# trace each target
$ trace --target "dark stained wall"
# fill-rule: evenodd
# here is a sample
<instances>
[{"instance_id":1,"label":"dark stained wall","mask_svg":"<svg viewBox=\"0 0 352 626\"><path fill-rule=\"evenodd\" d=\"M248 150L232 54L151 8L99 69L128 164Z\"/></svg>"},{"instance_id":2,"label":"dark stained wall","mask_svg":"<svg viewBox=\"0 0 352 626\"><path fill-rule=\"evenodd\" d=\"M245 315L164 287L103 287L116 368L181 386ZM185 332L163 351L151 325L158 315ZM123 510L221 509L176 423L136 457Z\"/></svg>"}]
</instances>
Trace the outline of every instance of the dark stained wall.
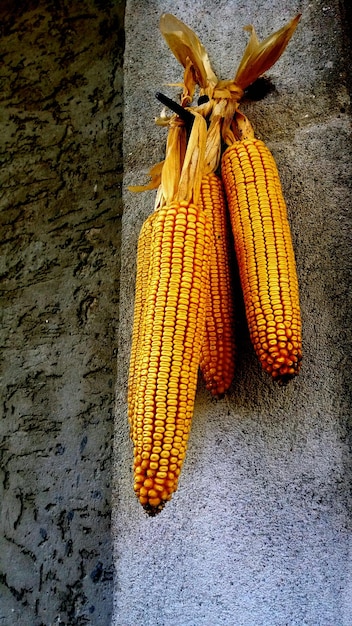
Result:
<instances>
[{"instance_id":1,"label":"dark stained wall","mask_svg":"<svg viewBox=\"0 0 352 626\"><path fill-rule=\"evenodd\" d=\"M116 370L115 341L118 307L122 158L121 146L123 29L124 3L117 0L85 0L75 4L68 0L4 2L0 5L1 42L0 137L0 245L1 311L0 493L1 513L0 546L0 624L22 626L104 624L110 623L113 571L110 532L110 500L113 405Z\"/></svg>"}]
</instances>

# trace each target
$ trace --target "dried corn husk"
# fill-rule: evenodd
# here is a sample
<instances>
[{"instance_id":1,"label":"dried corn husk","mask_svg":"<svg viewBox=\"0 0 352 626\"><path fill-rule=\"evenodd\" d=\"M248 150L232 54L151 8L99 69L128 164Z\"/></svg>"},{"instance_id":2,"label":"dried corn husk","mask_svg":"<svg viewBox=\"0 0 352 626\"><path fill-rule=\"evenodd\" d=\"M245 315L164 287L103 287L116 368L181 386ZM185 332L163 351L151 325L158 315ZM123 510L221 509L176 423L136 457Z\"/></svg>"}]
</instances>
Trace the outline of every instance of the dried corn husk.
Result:
<instances>
[{"instance_id":1,"label":"dried corn husk","mask_svg":"<svg viewBox=\"0 0 352 626\"><path fill-rule=\"evenodd\" d=\"M301 14L297 14L290 22L280 29L266 38L262 43L260 43L255 32L253 25L249 25L243 28L251 33L250 39L236 73L234 81L237 85L244 89L254 82L260 76L273 66L282 54L289 42L296 28L301 17Z\"/></svg>"},{"instance_id":2,"label":"dried corn husk","mask_svg":"<svg viewBox=\"0 0 352 626\"><path fill-rule=\"evenodd\" d=\"M185 69L188 66L188 58L193 65L196 81L204 90L210 85L215 85L218 81L216 76L211 67L207 51L195 33L185 24L180 20L171 14L165 13L160 20L160 29L167 43L174 55Z\"/></svg>"}]
</instances>

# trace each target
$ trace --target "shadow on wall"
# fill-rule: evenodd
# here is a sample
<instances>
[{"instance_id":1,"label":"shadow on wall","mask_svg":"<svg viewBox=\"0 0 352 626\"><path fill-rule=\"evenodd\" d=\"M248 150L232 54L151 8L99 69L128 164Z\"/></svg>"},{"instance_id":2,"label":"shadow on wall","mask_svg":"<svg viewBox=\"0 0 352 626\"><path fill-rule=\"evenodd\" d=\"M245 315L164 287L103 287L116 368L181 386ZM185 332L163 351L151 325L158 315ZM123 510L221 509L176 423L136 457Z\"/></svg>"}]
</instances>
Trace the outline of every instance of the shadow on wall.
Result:
<instances>
[{"instance_id":1,"label":"shadow on wall","mask_svg":"<svg viewBox=\"0 0 352 626\"><path fill-rule=\"evenodd\" d=\"M1 192L0 208L2 255L2 321L1 342L4 365L2 375L3 418L0 424L0 498L3 510L0 539L0 622L7 625L106 624L110 622L112 599L112 554L110 534L111 463L115 372L115 341L118 312L122 164L122 122L124 25L124 1L85 0L79 3L50 1L1 2L2 73Z\"/></svg>"}]
</instances>

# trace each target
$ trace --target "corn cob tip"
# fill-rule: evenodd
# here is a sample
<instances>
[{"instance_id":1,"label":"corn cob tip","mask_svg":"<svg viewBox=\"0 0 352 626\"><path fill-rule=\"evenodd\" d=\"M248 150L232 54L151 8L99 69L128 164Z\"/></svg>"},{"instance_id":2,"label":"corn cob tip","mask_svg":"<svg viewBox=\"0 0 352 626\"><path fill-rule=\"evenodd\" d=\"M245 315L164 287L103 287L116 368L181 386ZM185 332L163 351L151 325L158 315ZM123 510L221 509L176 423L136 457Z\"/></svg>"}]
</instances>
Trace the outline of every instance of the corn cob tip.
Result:
<instances>
[{"instance_id":1,"label":"corn cob tip","mask_svg":"<svg viewBox=\"0 0 352 626\"><path fill-rule=\"evenodd\" d=\"M215 390L209 389L208 389L212 395L216 400L222 400L225 396L225 391L221 392Z\"/></svg>"},{"instance_id":2,"label":"corn cob tip","mask_svg":"<svg viewBox=\"0 0 352 626\"><path fill-rule=\"evenodd\" d=\"M167 500L162 500L156 505L152 505L149 503L143 505L143 508L149 517L154 517L162 511L164 507L167 502Z\"/></svg>"},{"instance_id":3,"label":"corn cob tip","mask_svg":"<svg viewBox=\"0 0 352 626\"><path fill-rule=\"evenodd\" d=\"M183 456L179 463L179 467L173 467L173 471L165 471L165 465L161 466L158 472L154 469L146 468L147 460L141 460L140 456L137 454L134 465L135 473L134 491L139 501L143 508L149 516L153 517L159 513L164 507L167 502L171 499L173 493L177 490L178 478L181 470L180 465L182 464ZM165 461L165 455L161 462Z\"/></svg>"},{"instance_id":4,"label":"corn cob tip","mask_svg":"<svg viewBox=\"0 0 352 626\"><path fill-rule=\"evenodd\" d=\"M276 378L274 372L271 373L275 382L276 382L281 386L285 386L293 379L298 375L300 370L302 357L300 354L297 358L297 360L291 368L285 368L288 370L287 373L281 373L280 370Z\"/></svg>"},{"instance_id":5,"label":"corn cob tip","mask_svg":"<svg viewBox=\"0 0 352 626\"><path fill-rule=\"evenodd\" d=\"M263 354L259 356L260 361L263 368L268 374L270 374L274 381L280 385L285 385L299 374L302 357L301 354L293 354L288 358L282 356L278 349L275 357L275 353ZM297 350L293 351L297 353Z\"/></svg>"}]
</instances>

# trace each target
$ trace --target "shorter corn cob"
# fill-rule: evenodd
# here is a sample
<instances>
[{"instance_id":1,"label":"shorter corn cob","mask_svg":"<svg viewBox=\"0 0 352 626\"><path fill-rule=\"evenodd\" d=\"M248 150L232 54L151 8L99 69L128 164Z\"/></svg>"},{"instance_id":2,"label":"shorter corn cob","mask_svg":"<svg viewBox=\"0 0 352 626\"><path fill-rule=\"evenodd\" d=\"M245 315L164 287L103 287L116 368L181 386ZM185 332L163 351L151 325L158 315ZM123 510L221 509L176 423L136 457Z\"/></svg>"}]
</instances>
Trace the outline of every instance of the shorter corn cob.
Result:
<instances>
[{"instance_id":1,"label":"shorter corn cob","mask_svg":"<svg viewBox=\"0 0 352 626\"><path fill-rule=\"evenodd\" d=\"M146 287L137 283L136 291L142 290L145 297L145 302L137 330L140 346L132 366L134 398L130 398L132 419L132 435L134 446L134 489L142 505L150 515L155 515L171 497L176 488L187 445L193 411L201 347L204 333L211 245L211 229L204 211L192 204L183 201L172 203L157 210L153 221L150 246L150 262Z\"/></svg>"},{"instance_id":2,"label":"shorter corn cob","mask_svg":"<svg viewBox=\"0 0 352 626\"><path fill-rule=\"evenodd\" d=\"M213 244L210 263L209 284L205 332L201 352L200 368L208 390L214 395L222 395L230 386L233 378L235 366L234 306L231 279L231 243L229 235L228 220L224 191L221 179L216 174L212 173L202 177L200 203L211 224L213 233Z\"/></svg>"},{"instance_id":3,"label":"shorter corn cob","mask_svg":"<svg viewBox=\"0 0 352 626\"><path fill-rule=\"evenodd\" d=\"M295 261L286 207L274 158L263 142L255 139L246 139L233 143L225 152L222 159L222 174L230 212L247 318L251 340L264 369L280 382L285 382L298 373L301 359L301 325L297 277Z\"/></svg>"}]
</instances>

